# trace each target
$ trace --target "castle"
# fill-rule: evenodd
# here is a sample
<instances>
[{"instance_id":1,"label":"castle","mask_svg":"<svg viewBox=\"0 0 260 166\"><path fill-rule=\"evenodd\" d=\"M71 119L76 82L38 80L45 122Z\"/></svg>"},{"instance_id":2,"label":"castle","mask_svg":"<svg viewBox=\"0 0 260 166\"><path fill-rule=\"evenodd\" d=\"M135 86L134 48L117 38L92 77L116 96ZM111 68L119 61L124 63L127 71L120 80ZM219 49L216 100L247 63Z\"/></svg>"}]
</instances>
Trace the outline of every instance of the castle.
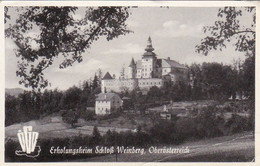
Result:
<instances>
[{"instance_id":1,"label":"castle","mask_svg":"<svg viewBox=\"0 0 260 166\"><path fill-rule=\"evenodd\" d=\"M152 45L152 41L149 36L147 46L141 60L136 61L132 58L131 62L127 69L127 73L119 78L112 77L109 72L106 73L101 82L101 87L102 93L113 92L131 91L137 88L141 90L148 90L154 86L160 87L159 88L163 86L165 82L170 81L174 82L184 81L188 81L188 68L169 58L165 59L158 59L156 54L154 53L154 49Z\"/></svg>"}]
</instances>

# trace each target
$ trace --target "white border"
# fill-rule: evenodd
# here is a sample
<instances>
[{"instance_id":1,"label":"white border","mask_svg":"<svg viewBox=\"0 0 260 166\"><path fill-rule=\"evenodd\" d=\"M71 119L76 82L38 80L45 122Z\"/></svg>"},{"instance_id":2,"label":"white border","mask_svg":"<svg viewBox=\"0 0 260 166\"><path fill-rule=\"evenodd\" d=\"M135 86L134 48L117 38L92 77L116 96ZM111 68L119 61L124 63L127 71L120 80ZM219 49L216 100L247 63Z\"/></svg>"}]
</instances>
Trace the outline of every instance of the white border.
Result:
<instances>
[{"instance_id":1,"label":"white border","mask_svg":"<svg viewBox=\"0 0 260 166\"><path fill-rule=\"evenodd\" d=\"M255 91L256 97L256 115L255 146L256 151L255 156L255 162L252 163L248 162L241 162L237 163L231 162L216 162L218 163L210 162L194 162L196 163L188 162L178 162L158 163L124 162L117 162L119 163L111 162L73 162L39 163L4 163L4 130L5 132L4 123L4 111L5 73L5 53L3 48L5 48L4 39L4 6L144 6L155 7L161 6L184 7L212 7L235 6L255 6L257 15L256 20L256 32L260 32L259 23L260 19L260 2L254 1L201 1L194 1L190 2L186 1L177 1L173 2L169 1L5 1L0 3L0 34L1 38L0 43L0 94L0 135L0 165L11 165L9 166L18 165L52 165L50 166L57 165L106 165L110 164L115 165L176 165L191 165L195 166L200 165L208 165L215 166L224 165L251 166L255 166L260 165L260 131L259 133L260 120L259 105L260 101L259 90L258 86L256 86L260 84L260 77L259 73L260 69L260 58L258 57L258 53L259 47L256 48L256 76L255 83L256 87ZM260 33L256 33L256 46L259 46Z\"/></svg>"}]
</instances>

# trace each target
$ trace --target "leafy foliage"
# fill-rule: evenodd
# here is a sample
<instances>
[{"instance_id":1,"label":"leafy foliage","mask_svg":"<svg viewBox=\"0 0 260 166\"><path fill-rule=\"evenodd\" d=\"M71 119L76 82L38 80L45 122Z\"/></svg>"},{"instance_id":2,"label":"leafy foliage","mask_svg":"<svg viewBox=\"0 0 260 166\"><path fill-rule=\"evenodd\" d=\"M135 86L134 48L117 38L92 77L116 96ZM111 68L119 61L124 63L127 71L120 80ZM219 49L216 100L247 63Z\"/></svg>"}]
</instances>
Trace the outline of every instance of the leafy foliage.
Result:
<instances>
[{"instance_id":1,"label":"leafy foliage","mask_svg":"<svg viewBox=\"0 0 260 166\"><path fill-rule=\"evenodd\" d=\"M81 88L74 86L65 91L53 90L45 90L44 92L26 91L20 94L16 97L8 95L6 95L5 106L5 124L6 126L10 125L14 123L25 122L30 120L34 120L55 113L60 112L61 110L65 111L63 115L65 121L73 125L76 123L74 119L78 119L80 115L80 117L86 120L91 120L95 119L94 115L94 111L88 110L87 111L87 107L94 107L95 102L95 95L100 93L100 80L95 80L84 81L84 85ZM74 116L72 109L76 110L76 114Z\"/></svg>"},{"instance_id":2,"label":"leafy foliage","mask_svg":"<svg viewBox=\"0 0 260 166\"><path fill-rule=\"evenodd\" d=\"M129 15L128 7L89 7L85 8L85 16L81 19L75 19L74 16L78 9L77 7L29 7L17 8L18 17L14 25L10 25L5 31L5 36L11 38L17 46L16 52L16 56L21 58L18 62L18 69L16 73L21 79L19 83L31 88L39 90L48 86L48 82L44 77L43 71L53 64L55 58L62 56L63 60L59 66L62 69L72 65L75 62L82 62L82 55L86 50L90 48L94 41L98 40L101 36L105 36L107 40L111 40L121 35L124 35L130 32L127 28L125 22ZM9 6L5 10L5 21L11 17L7 14ZM37 32L36 36L29 33L34 33Z\"/></svg>"},{"instance_id":3,"label":"leafy foliage","mask_svg":"<svg viewBox=\"0 0 260 166\"><path fill-rule=\"evenodd\" d=\"M73 127L77 127L74 125L78 122L79 116L79 115L75 109L71 109L66 111L62 114L62 117L63 121L69 124Z\"/></svg>"},{"instance_id":4,"label":"leafy foliage","mask_svg":"<svg viewBox=\"0 0 260 166\"><path fill-rule=\"evenodd\" d=\"M246 52L253 57L255 54L255 19L256 15L255 11L256 11L255 7L238 8L236 7L223 7L225 8L220 8L217 15L221 20L217 20L213 26L204 26L204 33L209 33L210 35L201 40L200 44L196 46L196 51L199 53L203 53L204 55L208 55L209 51L214 50L226 48L226 43L234 41L235 47L237 51L241 51ZM247 14L252 14L252 18L251 22L247 27L242 25L239 20L239 18Z\"/></svg>"}]
</instances>

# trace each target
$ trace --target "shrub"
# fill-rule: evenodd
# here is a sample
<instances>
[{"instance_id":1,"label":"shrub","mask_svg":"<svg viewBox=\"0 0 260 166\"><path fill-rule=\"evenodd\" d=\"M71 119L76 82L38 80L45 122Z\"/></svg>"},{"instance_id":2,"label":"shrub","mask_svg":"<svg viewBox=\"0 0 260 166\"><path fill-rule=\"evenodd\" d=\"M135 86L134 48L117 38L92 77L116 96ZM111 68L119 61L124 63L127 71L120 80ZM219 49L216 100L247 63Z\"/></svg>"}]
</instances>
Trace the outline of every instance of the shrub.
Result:
<instances>
[{"instance_id":1,"label":"shrub","mask_svg":"<svg viewBox=\"0 0 260 166\"><path fill-rule=\"evenodd\" d=\"M72 127L77 127L74 125L78 122L79 116L75 109L71 110L73 109L71 109L66 111L62 114L62 120L66 123L70 124Z\"/></svg>"},{"instance_id":2,"label":"shrub","mask_svg":"<svg viewBox=\"0 0 260 166\"><path fill-rule=\"evenodd\" d=\"M174 143L175 138L174 137L175 132L174 123L170 121L166 120L161 120L153 126L149 131L149 133L154 142L159 143Z\"/></svg>"},{"instance_id":3,"label":"shrub","mask_svg":"<svg viewBox=\"0 0 260 166\"><path fill-rule=\"evenodd\" d=\"M225 126L229 134L232 134L244 131L247 131L253 128L251 128L251 123L249 119L250 118L246 118L238 115L234 113L233 113L231 118L225 123Z\"/></svg>"},{"instance_id":4,"label":"shrub","mask_svg":"<svg viewBox=\"0 0 260 166\"><path fill-rule=\"evenodd\" d=\"M80 118L84 118L83 119L88 121L91 120L96 120L95 113L95 111L88 110L84 109L80 109L79 112L79 114Z\"/></svg>"},{"instance_id":5,"label":"shrub","mask_svg":"<svg viewBox=\"0 0 260 166\"><path fill-rule=\"evenodd\" d=\"M211 106L204 107L201 109L199 115L195 118L196 124L196 128L198 135L198 137L205 138L213 137L223 135L223 134L219 128L218 129L219 124L221 121L220 117L217 116L217 113L221 113L218 108L214 105L209 105Z\"/></svg>"}]
</instances>

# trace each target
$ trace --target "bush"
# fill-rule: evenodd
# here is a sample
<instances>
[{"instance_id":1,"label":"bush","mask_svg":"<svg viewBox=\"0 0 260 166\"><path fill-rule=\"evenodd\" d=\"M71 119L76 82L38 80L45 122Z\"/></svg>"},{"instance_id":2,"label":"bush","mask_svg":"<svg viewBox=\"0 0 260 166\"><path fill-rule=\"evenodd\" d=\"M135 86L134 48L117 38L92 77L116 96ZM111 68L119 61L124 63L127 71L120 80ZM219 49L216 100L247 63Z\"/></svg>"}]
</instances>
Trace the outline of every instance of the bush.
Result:
<instances>
[{"instance_id":1,"label":"bush","mask_svg":"<svg viewBox=\"0 0 260 166\"><path fill-rule=\"evenodd\" d=\"M153 126L149 131L150 136L156 144L157 143L175 143L175 138L174 134L177 132L175 132L174 123L170 121L166 120L161 120Z\"/></svg>"},{"instance_id":2,"label":"bush","mask_svg":"<svg viewBox=\"0 0 260 166\"><path fill-rule=\"evenodd\" d=\"M72 127L77 127L74 125L78 122L79 116L76 110L74 108L73 110L71 109L67 111L65 111L62 115L62 120L66 123L70 124Z\"/></svg>"},{"instance_id":3,"label":"bush","mask_svg":"<svg viewBox=\"0 0 260 166\"><path fill-rule=\"evenodd\" d=\"M175 142L178 143L176 144L181 143L186 140L189 139L197 138L197 133L196 122L194 118L181 118L177 120L175 126Z\"/></svg>"},{"instance_id":4,"label":"bush","mask_svg":"<svg viewBox=\"0 0 260 166\"><path fill-rule=\"evenodd\" d=\"M250 118L246 118L238 115L234 113L233 113L231 118L225 123L226 130L229 131L226 133L231 134L238 133L244 131L248 131L252 129L251 124Z\"/></svg>"},{"instance_id":5,"label":"bush","mask_svg":"<svg viewBox=\"0 0 260 166\"><path fill-rule=\"evenodd\" d=\"M94 120L96 120L95 111L83 109L79 109L79 117L82 118L87 121Z\"/></svg>"},{"instance_id":6,"label":"bush","mask_svg":"<svg viewBox=\"0 0 260 166\"><path fill-rule=\"evenodd\" d=\"M120 116L120 113L116 112L106 115L101 115L97 116L97 119L100 120L106 120L116 118Z\"/></svg>"},{"instance_id":7,"label":"bush","mask_svg":"<svg viewBox=\"0 0 260 166\"><path fill-rule=\"evenodd\" d=\"M218 115L217 117L217 113L220 113L219 109L214 105L210 105L212 106L205 107L201 109L199 115L195 118L196 124L197 137L200 138L208 138L218 136L224 135L223 134L219 128L219 123L223 121L221 119Z\"/></svg>"}]
</instances>

